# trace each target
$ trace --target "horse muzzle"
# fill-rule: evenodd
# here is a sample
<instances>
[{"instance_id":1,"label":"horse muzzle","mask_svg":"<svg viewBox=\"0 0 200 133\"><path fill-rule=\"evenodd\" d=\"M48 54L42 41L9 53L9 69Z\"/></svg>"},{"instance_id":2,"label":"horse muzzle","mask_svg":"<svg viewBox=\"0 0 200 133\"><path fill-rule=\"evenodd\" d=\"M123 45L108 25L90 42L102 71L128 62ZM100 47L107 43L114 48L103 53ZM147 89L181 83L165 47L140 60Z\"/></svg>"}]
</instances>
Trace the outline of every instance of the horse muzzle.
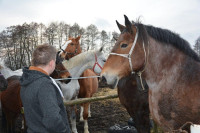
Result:
<instances>
[{"instance_id":1,"label":"horse muzzle","mask_svg":"<svg viewBox=\"0 0 200 133\"><path fill-rule=\"evenodd\" d=\"M119 80L117 77L105 75L102 75L100 78L99 83L102 84L106 85L110 88L112 89L116 88Z\"/></svg>"},{"instance_id":2,"label":"horse muzzle","mask_svg":"<svg viewBox=\"0 0 200 133\"><path fill-rule=\"evenodd\" d=\"M72 77L70 76L66 77L70 79L65 80L64 83L67 84L70 82Z\"/></svg>"}]
</instances>

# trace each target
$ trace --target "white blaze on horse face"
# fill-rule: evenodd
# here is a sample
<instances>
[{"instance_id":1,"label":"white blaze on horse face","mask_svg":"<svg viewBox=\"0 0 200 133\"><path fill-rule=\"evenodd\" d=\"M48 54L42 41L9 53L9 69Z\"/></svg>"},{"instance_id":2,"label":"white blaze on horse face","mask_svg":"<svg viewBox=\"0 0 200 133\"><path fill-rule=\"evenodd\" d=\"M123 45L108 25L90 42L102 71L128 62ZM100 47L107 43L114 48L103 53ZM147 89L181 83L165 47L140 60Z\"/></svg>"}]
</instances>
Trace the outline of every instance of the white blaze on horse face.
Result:
<instances>
[{"instance_id":1,"label":"white blaze on horse face","mask_svg":"<svg viewBox=\"0 0 200 133\"><path fill-rule=\"evenodd\" d=\"M69 40L65 42L61 47L62 50L65 50L67 48L68 44L69 44L73 41ZM63 53L62 51L61 54Z\"/></svg>"}]
</instances>

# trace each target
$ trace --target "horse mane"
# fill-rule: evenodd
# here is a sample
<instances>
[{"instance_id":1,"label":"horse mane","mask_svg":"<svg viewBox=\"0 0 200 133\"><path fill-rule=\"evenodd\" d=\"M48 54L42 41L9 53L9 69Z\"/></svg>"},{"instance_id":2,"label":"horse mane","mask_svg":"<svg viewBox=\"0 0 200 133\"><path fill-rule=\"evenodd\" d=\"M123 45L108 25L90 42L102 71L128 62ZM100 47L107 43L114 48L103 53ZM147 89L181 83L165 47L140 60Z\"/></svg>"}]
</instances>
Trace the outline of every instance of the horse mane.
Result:
<instances>
[{"instance_id":1,"label":"horse mane","mask_svg":"<svg viewBox=\"0 0 200 133\"><path fill-rule=\"evenodd\" d=\"M177 34L169 30L156 27L155 27L151 25L144 25L140 22L137 22L133 24L136 25L139 31L139 39L142 35L142 39L143 39L145 43L147 39L147 34L151 36L153 38L158 41L163 42L162 44L167 45L171 45L176 48L178 49L196 61L200 62L200 59L196 52L191 48L189 43L184 39L182 38ZM145 44L147 44L146 42Z\"/></svg>"},{"instance_id":2,"label":"horse mane","mask_svg":"<svg viewBox=\"0 0 200 133\"><path fill-rule=\"evenodd\" d=\"M97 51L91 50L90 51L84 52L77 55L69 59L70 60L65 60L62 62L65 67L67 67L68 70L72 69L73 67L77 66L83 61L86 59L89 59L87 58L92 57L90 56L96 52Z\"/></svg>"}]
</instances>

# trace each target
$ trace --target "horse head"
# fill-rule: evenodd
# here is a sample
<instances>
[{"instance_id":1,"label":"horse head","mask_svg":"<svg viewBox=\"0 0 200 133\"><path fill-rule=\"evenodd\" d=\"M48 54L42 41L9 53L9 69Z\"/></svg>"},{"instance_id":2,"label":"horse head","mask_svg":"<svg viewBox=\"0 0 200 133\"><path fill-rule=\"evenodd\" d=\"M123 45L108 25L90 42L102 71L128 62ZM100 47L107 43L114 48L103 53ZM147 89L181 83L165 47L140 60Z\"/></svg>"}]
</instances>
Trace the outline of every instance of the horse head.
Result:
<instances>
[{"instance_id":1,"label":"horse head","mask_svg":"<svg viewBox=\"0 0 200 133\"><path fill-rule=\"evenodd\" d=\"M75 56L80 53L81 53L81 49L79 41L81 36L76 37L78 38L71 38L71 37L63 44L61 48L62 52L61 51L60 56L64 59L68 60L74 56Z\"/></svg>"},{"instance_id":2,"label":"horse head","mask_svg":"<svg viewBox=\"0 0 200 133\"><path fill-rule=\"evenodd\" d=\"M56 59L56 64L55 69L51 75L51 77L56 78L71 78L71 75L68 70L64 67L62 63L63 59L59 56L60 50L57 54ZM68 79L66 80L60 81L65 83L66 83L66 84L70 82L71 80L72 79Z\"/></svg>"},{"instance_id":3,"label":"horse head","mask_svg":"<svg viewBox=\"0 0 200 133\"><path fill-rule=\"evenodd\" d=\"M95 51L94 54L94 58L93 56L94 60L94 63L93 68L92 68L94 72L99 74L99 72L100 74L106 61L105 55L104 55L103 51L103 47L101 47L101 48Z\"/></svg>"},{"instance_id":4,"label":"horse head","mask_svg":"<svg viewBox=\"0 0 200 133\"><path fill-rule=\"evenodd\" d=\"M109 85L112 85L112 88L115 88L119 80L123 77L130 75L130 73L134 73L141 70L143 66L145 61L145 57L144 48L142 44L143 42L138 36L139 31L137 30L137 26L133 24L129 21L128 17L124 15L125 19L125 26L120 24L116 21L118 27L121 33L118 39L109 56L105 64L101 73L102 80L106 80Z\"/></svg>"}]
</instances>

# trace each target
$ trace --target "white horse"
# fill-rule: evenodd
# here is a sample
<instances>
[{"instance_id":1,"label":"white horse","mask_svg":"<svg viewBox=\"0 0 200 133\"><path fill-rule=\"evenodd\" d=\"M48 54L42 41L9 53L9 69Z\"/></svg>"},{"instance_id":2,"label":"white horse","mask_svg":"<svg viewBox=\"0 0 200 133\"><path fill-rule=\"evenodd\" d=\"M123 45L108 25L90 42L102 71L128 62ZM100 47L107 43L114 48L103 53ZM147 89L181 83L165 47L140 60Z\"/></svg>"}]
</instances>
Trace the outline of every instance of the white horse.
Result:
<instances>
[{"instance_id":1,"label":"white horse","mask_svg":"<svg viewBox=\"0 0 200 133\"><path fill-rule=\"evenodd\" d=\"M5 65L3 60L2 59L0 66L0 71L4 76L6 80L9 76L10 77L14 75L18 76L22 76L23 72L22 73L22 69L20 69L13 71Z\"/></svg>"},{"instance_id":2,"label":"white horse","mask_svg":"<svg viewBox=\"0 0 200 133\"><path fill-rule=\"evenodd\" d=\"M84 52L76 56L75 56L69 60L66 60L62 62L63 64L70 73L73 79L74 78L79 78L86 69L93 68L94 72L96 73L100 73L103 66L106 60L103 52L101 47L101 49L97 50L90 51ZM64 97L65 101L66 101L77 98L80 87L78 81L78 79L74 79L76 80L72 80L67 84L61 83L60 81L56 81L60 84ZM72 112L70 115L71 124L73 133L77 133L76 125L76 121L75 110L72 110ZM89 133L88 128L88 124L87 120L84 120L84 133Z\"/></svg>"}]
</instances>

